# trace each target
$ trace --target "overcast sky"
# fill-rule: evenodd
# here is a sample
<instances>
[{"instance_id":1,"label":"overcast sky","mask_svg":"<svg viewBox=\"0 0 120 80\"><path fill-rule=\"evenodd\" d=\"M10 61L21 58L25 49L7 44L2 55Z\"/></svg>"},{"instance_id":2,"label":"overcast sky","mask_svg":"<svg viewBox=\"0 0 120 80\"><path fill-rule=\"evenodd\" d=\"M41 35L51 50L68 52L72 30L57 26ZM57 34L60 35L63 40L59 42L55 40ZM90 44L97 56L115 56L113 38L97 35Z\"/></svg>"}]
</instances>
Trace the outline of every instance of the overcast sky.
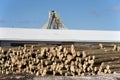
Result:
<instances>
[{"instance_id":1,"label":"overcast sky","mask_svg":"<svg viewBox=\"0 0 120 80\"><path fill-rule=\"evenodd\" d=\"M120 0L0 0L0 27L5 27L30 28L41 28L47 20L48 18L48 12L51 10L56 10L56 11L60 16L64 24L70 29L90 30L120 30Z\"/></svg>"}]
</instances>

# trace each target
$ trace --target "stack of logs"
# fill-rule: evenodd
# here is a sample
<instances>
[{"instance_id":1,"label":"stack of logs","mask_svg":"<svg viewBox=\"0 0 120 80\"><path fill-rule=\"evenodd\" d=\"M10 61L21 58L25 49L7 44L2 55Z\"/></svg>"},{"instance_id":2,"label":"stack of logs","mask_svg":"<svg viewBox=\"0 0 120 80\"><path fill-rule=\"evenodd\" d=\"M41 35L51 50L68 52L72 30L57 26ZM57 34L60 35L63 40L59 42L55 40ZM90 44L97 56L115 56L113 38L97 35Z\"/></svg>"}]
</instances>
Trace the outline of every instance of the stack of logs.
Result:
<instances>
[{"instance_id":1,"label":"stack of logs","mask_svg":"<svg viewBox=\"0 0 120 80\"><path fill-rule=\"evenodd\" d=\"M25 47L0 47L0 73L3 74L8 74L13 73L11 74L24 73L29 73L37 76L42 75L40 76L51 75L72 76L77 76L75 75L81 76L94 75L98 75L110 73L115 73L115 72L119 73L120 71L120 45L116 44L101 44L97 45L87 44L67 45L63 45L59 46L55 45L37 45L27 44L23 46Z\"/></svg>"}]
</instances>

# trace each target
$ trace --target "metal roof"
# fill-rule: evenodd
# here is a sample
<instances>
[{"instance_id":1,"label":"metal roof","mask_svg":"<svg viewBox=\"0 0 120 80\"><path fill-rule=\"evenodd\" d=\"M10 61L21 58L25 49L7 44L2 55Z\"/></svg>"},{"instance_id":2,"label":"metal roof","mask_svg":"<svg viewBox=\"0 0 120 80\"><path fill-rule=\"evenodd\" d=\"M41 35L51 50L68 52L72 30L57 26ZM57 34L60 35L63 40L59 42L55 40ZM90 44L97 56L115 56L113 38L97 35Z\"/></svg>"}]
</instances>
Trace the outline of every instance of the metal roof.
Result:
<instances>
[{"instance_id":1,"label":"metal roof","mask_svg":"<svg viewBox=\"0 0 120 80\"><path fill-rule=\"evenodd\" d=\"M120 31L104 31L88 30L56 30L50 29L52 30L46 29L33 29L17 28L0 28L0 40L10 40L25 41L67 41L82 42L120 42Z\"/></svg>"}]
</instances>

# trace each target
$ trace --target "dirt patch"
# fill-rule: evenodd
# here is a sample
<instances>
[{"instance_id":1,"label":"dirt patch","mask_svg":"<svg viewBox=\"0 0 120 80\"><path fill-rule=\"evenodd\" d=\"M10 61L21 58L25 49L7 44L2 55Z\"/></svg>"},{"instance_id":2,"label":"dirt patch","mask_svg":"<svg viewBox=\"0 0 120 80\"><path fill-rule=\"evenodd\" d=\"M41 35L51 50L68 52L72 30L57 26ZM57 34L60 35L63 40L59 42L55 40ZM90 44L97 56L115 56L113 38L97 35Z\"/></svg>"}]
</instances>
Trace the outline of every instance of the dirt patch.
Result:
<instances>
[{"instance_id":1,"label":"dirt patch","mask_svg":"<svg viewBox=\"0 0 120 80\"><path fill-rule=\"evenodd\" d=\"M4 74L0 75L0 80L33 80L33 77L36 77L30 74L24 73L20 73L22 74L8 74L2 75Z\"/></svg>"}]
</instances>

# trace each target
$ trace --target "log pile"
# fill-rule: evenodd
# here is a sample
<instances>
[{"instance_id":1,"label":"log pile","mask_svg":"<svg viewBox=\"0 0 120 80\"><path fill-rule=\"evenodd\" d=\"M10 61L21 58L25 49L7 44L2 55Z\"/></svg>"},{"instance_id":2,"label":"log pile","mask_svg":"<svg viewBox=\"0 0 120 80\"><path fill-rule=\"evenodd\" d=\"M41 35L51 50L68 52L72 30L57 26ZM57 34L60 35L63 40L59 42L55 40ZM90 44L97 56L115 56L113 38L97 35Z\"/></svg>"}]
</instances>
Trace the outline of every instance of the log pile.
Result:
<instances>
[{"instance_id":1,"label":"log pile","mask_svg":"<svg viewBox=\"0 0 120 80\"><path fill-rule=\"evenodd\" d=\"M63 45L59 46L55 45L34 45L30 44L30 45L27 44L23 46L25 47L0 47L0 73L3 74L8 74L13 73L11 74L24 73L29 73L37 76L42 75L40 76L51 75L72 76L77 76L75 75L81 76L94 75L98 75L110 73L115 73L115 72L119 73L120 71L120 45L114 44L104 44L94 45L88 44L70 45Z\"/></svg>"}]
</instances>

